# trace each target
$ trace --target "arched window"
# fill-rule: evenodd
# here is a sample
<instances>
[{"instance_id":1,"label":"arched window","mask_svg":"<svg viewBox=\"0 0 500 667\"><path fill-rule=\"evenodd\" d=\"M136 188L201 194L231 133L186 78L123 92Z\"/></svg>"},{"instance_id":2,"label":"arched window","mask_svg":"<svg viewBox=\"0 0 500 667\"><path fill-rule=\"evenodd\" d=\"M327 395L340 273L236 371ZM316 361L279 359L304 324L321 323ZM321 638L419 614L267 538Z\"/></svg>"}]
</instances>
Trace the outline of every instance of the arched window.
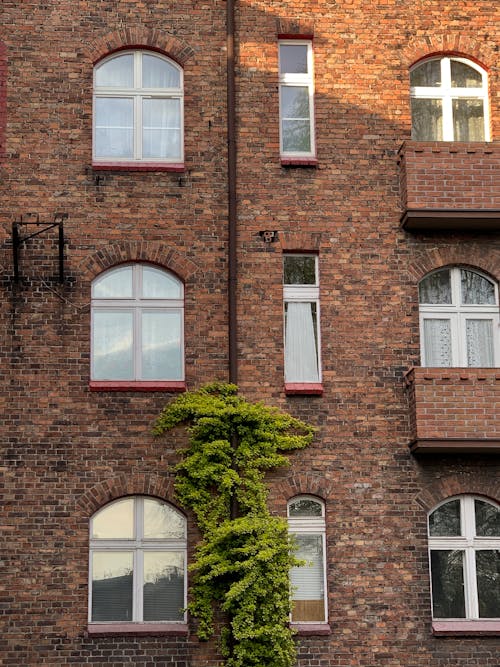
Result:
<instances>
[{"instance_id":1,"label":"arched window","mask_svg":"<svg viewBox=\"0 0 500 667\"><path fill-rule=\"evenodd\" d=\"M446 501L429 513L429 544L431 575L433 619L500 619L500 507L492 502L475 496L460 496Z\"/></svg>"},{"instance_id":2,"label":"arched window","mask_svg":"<svg viewBox=\"0 0 500 667\"><path fill-rule=\"evenodd\" d=\"M288 515L289 531L294 537L297 548L296 556L307 563L303 566L293 567L290 574L291 584L291 595L293 603L292 622L303 623L314 623L327 622L326 579L325 548L325 512L324 503L318 499L310 496L298 496L288 501Z\"/></svg>"},{"instance_id":3,"label":"arched window","mask_svg":"<svg viewBox=\"0 0 500 667\"><path fill-rule=\"evenodd\" d=\"M171 273L147 264L127 264L108 270L95 279L92 285L92 380L147 381L161 380L178 381L184 378L183 361L183 286L181 281Z\"/></svg>"},{"instance_id":4,"label":"arched window","mask_svg":"<svg viewBox=\"0 0 500 667\"><path fill-rule=\"evenodd\" d=\"M95 162L139 162L179 163L183 161L183 71L175 62L157 53L138 50L115 53L97 64L94 70L94 146L93 153Z\"/></svg>"},{"instance_id":5,"label":"arched window","mask_svg":"<svg viewBox=\"0 0 500 667\"><path fill-rule=\"evenodd\" d=\"M441 57L428 59L415 65L410 71L412 127L412 139L419 141L489 141L488 120L487 73L474 62L458 57Z\"/></svg>"},{"instance_id":6,"label":"arched window","mask_svg":"<svg viewBox=\"0 0 500 667\"><path fill-rule=\"evenodd\" d=\"M500 365L500 346L498 286L488 278L475 271L465 268L455 267L442 269L428 275L420 282L419 289L422 365L430 367L494 367Z\"/></svg>"},{"instance_id":7,"label":"arched window","mask_svg":"<svg viewBox=\"0 0 500 667\"><path fill-rule=\"evenodd\" d=\"M183 622L186 602L186 521L182 514L167 503L150 497L136 496L118 500L104 507L92 517L90 527L90 593L89 614L90 622Z\"/></svg>"}]
</instances>

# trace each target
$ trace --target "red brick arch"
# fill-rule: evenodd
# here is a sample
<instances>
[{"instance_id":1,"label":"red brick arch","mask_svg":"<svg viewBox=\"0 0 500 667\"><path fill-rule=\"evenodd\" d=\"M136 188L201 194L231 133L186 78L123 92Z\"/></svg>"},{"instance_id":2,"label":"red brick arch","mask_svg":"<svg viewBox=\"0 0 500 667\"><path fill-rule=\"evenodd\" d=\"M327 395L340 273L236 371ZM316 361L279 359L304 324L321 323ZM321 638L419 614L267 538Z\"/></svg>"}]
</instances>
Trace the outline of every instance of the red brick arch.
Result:
<instances>
[{"instance_id":1,"label":"red brick arch","mask_svg":"<svg viewBox=\"0 0 500 667\"><path fill-rule=\"evenodd\" d=\"M500 281L500 250L496 250L485 244L479 244L471 242L451 245L438 245L424 249L414 255L413 259L408 263L408 271L413 281L417 283L429 272L442 267L456 265L463 265L475 268L488 274L496 281Z\"/></svg>"},{"instance_id":2,"label":"red brick arch","mask_svg":"<svg viewBox=\"0 0 500 667\"><path fill-rule=\"evenodd\" d=\"M94 64L112 52L129 48L143 48L158 51L170 57L183 67L188 59L194 54L194 50L186 42L171 34L160 30L148 28L138 25L132 27L122 28L101 36L87 45L85 50L88 57Z\"/></svg>"},{"instance_id":3,"label":"red brick arch","mask_svg":"<svg viewBox=\"0 0 500 667\"><path fill-rule=\"evenodd\" d=\"M430 35L420 35L412 37L405 46L402 53L405 65L409 68L415 63L424 58L435 55L454 55L472 59L482 66L487 70L495 64L498 56L495 43L476 34L469 34L462 32L455 32L450 30L445 33Z\"/></svg>"},{"instance_id":4,"label":"red brick arch","mask_svg":"<svg viewBox=\"0 0 500 667\"><path fill-rule=\"evenodd\" d=\"M322 500L326 500L331 492L331 483L322 476L311 473L297 473L272 487L270 494L270 502L273 510L282 516L286 516L287 508L287 502L292 498L298 495L309 495L316 496Z\"/></svg>"},{"instance_id":5,"label":"red brick arch","mask_svg":"<svg viewBox=\"0 0 500 667\"><path fill-rule=\"evenodd\" d=\"M432 481L415 497L415 501L427 512L443 501L453 496L468 494L485 496L497 502L500 502L500 480L494 479L491 475L478 473L478 471L471 471L466 473L462 472L459 474L451 474Z\"/></svg>"}]
</instances>

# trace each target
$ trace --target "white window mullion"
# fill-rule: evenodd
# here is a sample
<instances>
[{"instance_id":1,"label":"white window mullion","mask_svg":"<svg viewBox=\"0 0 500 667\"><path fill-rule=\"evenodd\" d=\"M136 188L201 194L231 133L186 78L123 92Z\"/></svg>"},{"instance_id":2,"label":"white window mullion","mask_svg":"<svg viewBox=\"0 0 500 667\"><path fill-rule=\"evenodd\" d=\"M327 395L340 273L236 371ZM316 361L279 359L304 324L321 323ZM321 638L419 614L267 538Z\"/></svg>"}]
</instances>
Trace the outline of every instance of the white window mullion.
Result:
<instances>
[{"instance_id":1,"label":"white window mullion","mask_svg":"<svg viewBox=\"0 0 500 667\"><path fill-rule=\"evenodd\" d=\"M143 589L144 567L143 549L137 549L134 553L134 620L141 622L143 621Z\"/></svg>"},{"instance_id":2,"label":"white window mullion","mask_svg":"<svg viewBox=\"0 0 500 667\"><path fill-rule=\"evenodd\" d=\"M477 581L476 570L475 549L473 548L468 548L465 552L465 594L467 614L467 618L478 619L479 617L479 609L478 600Z\"/></svg>"}]
</instances>

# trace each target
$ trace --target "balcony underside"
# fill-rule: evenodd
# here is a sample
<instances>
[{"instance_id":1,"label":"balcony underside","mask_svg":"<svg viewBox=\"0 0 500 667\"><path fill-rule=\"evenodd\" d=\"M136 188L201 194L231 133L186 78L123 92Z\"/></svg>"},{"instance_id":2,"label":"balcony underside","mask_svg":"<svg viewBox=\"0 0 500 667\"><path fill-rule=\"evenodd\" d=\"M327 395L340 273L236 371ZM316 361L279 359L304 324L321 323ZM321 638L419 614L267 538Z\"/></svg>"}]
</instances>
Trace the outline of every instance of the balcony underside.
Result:
<instances>
[{"instance_id":1,"label":"balcony underside","mask_svg":"<svg viewBox=\"0 0 500 667\"><path fill-rule=\"evenodd\" d=\"M408 209L403 214L401 220L401 227L406 230L414 232L423 231L427 232L432 231L468 231L476 233L479 232L496 232L500 231L500 210L487 210L483 209L473 210L420 209Z\"/></svg>"},{"instance_id":2,"label":"balcony underside","mask_svg":"<svg viewBox=\"0 0 500 667\"><path fill-rule=\"evenodd\" d=\"M492 453L500 454L500 438L496 439L455 439L451 438L445 439L437 439L418 439L410 443L410 449L412 453L419 454L446 454L475 453L479 454Z\"/></svg>"}]
</instances>

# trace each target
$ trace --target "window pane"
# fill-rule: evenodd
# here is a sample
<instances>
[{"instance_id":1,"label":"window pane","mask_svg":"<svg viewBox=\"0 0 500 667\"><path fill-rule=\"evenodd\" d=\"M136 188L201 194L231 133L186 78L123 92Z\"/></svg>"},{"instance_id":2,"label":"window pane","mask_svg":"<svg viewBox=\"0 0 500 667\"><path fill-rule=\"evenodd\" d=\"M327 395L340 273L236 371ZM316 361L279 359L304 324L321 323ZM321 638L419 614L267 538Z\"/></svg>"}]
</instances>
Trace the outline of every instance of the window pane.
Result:
<instances>
[{"instance_id":1,"label":"window pane","mask_svg":"<svg viewBox=\"0 0 500 667\"><path fill-rule=\"evenodd\" d=\"M289 517L322 517L323 515L321 503L312 499L306 498L300 498L289 503Z\"/></svg>"},{"instance_id":2,"label":"window pane","mask_svg":"<svg viewBox=\"0 0 500 667\"><path fill-rule=\"evenodd\" d=\"M319 382L317 343L317 326L316 303L286 302L285 307L285 381L290 382Z\"/></svg>"},{"instance_id":3,"label":"window pane","mask_svg":"<svg viewBox=\"0 0 500 667\"><path fill-rule=\"evenodd\" d=\"M419 299L421 304L452 304L452 298L450 274L450 270L444 270L433 273L422 280L419 285Z\"/></svg>"},{"instance_id":4,"label":"window pane","mask_svg":"<svg viewBox=\"0 0 500 667\"><path fill-rule=\"evenodd\" d=\"M451 304L452 300L450 270L443 271L438 271L429 275L422 280L419 285L419 299L421 304Z\"/></svg>"},{"instance_id":5,"label":"window pane","mask_svg":"<svg viewBox=\"0 0 500 667\"><path fill-rule=\"evenodd\" d=\"M451 68L451 81L452 87L460 87L465 88L469 87L478 88L482 88L482 77L480 72L465 63L454 60L451 60L450 64Z\"/></svg>"},{"instance_id":6,"label":"window pane","mask_svg":"<svg viewBox=\"0 0 500 667\"><path fill-rule=\"evenodd\" d=\"M181 158L180 99L143 99L143 158Z\"/></svg>"},{"instance_id":7,"label":"window pane","mask_svg":"<svg viewBox=\"0 0 500 667\"><path fill-rule=\"evenodd\" d=\"M95 280L92 286L92 296L95 298L132 298L132 275L133 271L131 266L126 266L115 269L99 278Z\"/></svg>"},{"instance_id":8,"label":"window pane","mask_svg":"<svg viewBox=\"0 0 500 667\"><path fill-rule=\"evenodd\" d=\"M142 86L145 88L180 88L180 72L174 65L156 56L147 54L142 54Z\"/></svg>"},{"instance_id":9,"label":"window pane","mask_svg":"<svg viewBox=\"0 0 500 667\"><path fill-rule=\"evenodd\" d=\"M185 520L180 514L167 504L153 499L144 499L144 538L149 539L183 539L185 532Z\"/></svg>"},{"instance_id":10,"label":"window pane","mask_svg":"<svg viewBox=\"0 0 500 667\"><path fill-rule=\"evenodd\" d=\"M495 289L493 283L482 276L472 271L461 269L461 292L462 304L495 305Z\"/></svg>"},{"instance_id":11,"label":"window pane","mask_svg":"<svg viewBox=\"0 0 500 667\"><path fill-rule=\"evenodd\" d=\"M322 536L318 534L294 534L297 549L296 554L297 558L307 561L305 565L291 568L290 576L293 604L292 621L325 621L324 596L324 580L323 545Z\"/></svg>"},{"instance_id":12,"label":"window pane","mask_svg":"<svg viewBox=\"0 0 500 667\"><path fill-rule=\"evenodd\" d=\"M316 285L316 256L291 255L284 255L284 285Z\"/></svg>"},{"instance_id":13,"label":"window pane","mask_svg":"<svg viewBox=\"0 0 500 667\"><path fill-rule=\"evenodd\" d=\"M451 324L449 319L424 319L423 323L424 335L425 365L431 367L449 367L452 363L452 357Z\"/></svg>"},{"instance_id":14,"label":"window pane","mask_svg":"<svg viewBox=\"0 0 500 667\"><path fill-rule=\"evenodd\" d=\"M500 537L500 509L490 503L475 499L474 503L475 509L476 535L482 537L493 536Z\"/></svg>"},{"instance_id":15,"label":"window pane","mask_svg":"<svg viewBox=\"0 0 500 667\"><path fill-rule=\"evenodd\" d=\"M182 284L178 279L162 270L151 267L145 266L142 269L142 297L150 299L178 299L182 298Z\"/></svg>"},{"instance_id":16,"label":"window pane","mask_svg":"<svg viewBox=\"0 0 500 667\"><path fill-rule=\"evenodd\" d=\"M92 610L91 617L92 621L132 621L133 569L133 554L129 552L108 552L104 553L94 552L92 559Z\"/></svg>"},{"instance_id":17,"label":"window pane","mask_svg":"<svg viewBox=\"0 0 500 667\"><path fill-rule=\"evenodd\" d=\"M454 129L454 137L455 141L485 141L484 114L483 100L475 99L467 99L462 98L452 100Z\"/></svg>"},{"instance_id":18,"label":"window pane","mask_svg":"<svg viewBox=\"0 0 500 667\"><path fill-rule=\"evenodd\" d=\"M309 120L309 92L308 87L290 86L281 86L281 111L283 119L305 119Z\"/></svg>"},{"instance_id":19,"label":"window pane","mask_svg":"<svg viewBox=\"0 0 500 667\"><path fill-rule=\"evenodd\" d=\"M423 63L411 71L410 76L410 83L412 87L436 87L441 85L441 60L430 60Z\"/></svg>"},{"instance_id":20,"label":"window pane","mask_svg":"<svg viewBox=\"0 0 500 667\"><path fill-rule=\"evenodd\" d=\"M97 539L130 539L134 538L134 500L130 498L115 502L109 506L104 508L96 514L92 520L92 538Z\"/></svg>"},{"instance_id":21,"label":"window pane","mask_svg":"<svg viewBox=\"0 0 500 667\"><path fill-rule=\"evenodd\" d=\"M93 346L92 351L93 379L99 380L112 379L117 380L124 379L133 379L134 375L132 340L133 342L133 316L131 311L114 311L94 310L93 317Z\"/></svg>"},{"instance_id":22,"label":"window pane","mask_svg":"<svg viewBox=\"0 0 500 667\"><path fill-rule=\"evenodd\" d=\"M179 311L143 311L141 319L142 323L142 379L147 380L159 379L182 380L181 330L181 315Z\"/></svg>"},{"instance_id":23,"label":"window pane","mask_svg":"<svg viewBox=\"0 0 500 667\"><path fill-rule=\"evenodd\" d=\"M459 550L431 550L431 559L432 589L433 614L434 618L465 618L464 576L463 567L463 558L464 552Z\"/></svg>"},{"instance_id":24,"label":"window pane","mask_svg":"<svg viewBox=\"0 0 500 667\"><path fill-rule=\"evenodd\" d=\"M280 59L280 74L290 73L308 74L307 52L308 50L308 45L280 44L279 51Z\"/></svg>"},{"instance_id":25,"label":"window pane","mask_svg":"<svg viewBox=\"0 0 500 667\"><path fill-rule=\"evenodd\" d=\"M493 333L493 321L485 319L466 319L466 326L467 362L468 367L494 367Z\"/></svg>"},{"instance_id":26,"label":"window pane","mask_svg":"<svg viewBox=\"0 0 500 667\"><path fill-rule=\"evenodd\" d=\"M97 157L133 157L133 100L121 98L106 98L100 97L95 99L95 153Z\"/></svg>"},{"instance_id":27,"label":"window pane","mask_svg":"<svg viewBox=\"0 0 500 667\"><path fill-rule=\"evenodd\" d=\"M285 120L282 125L283 131L283 152L311 152L310 131L310 125L309 121L297 121Z\"/></svg>"},{"instance_id":28,"label":"window pane","mask_svg":"<svg viewBox=\"0 0 500 667\"><path fill-rule=\"evenodd\" d=\"M496 618L500 617L500 550L478 550L476 553L476 561L477 581L479 604L479 616L482 618Z\"/></svg>"},{"instance_id":29,"label":"window pane","mask_svg":"<svg viewBox=\"0 0 500 667\"><path fill-rule=\"evenodd\" d=\"M144 555L144 587L143 591L144 611L144 621L183 621L184 595L184 553L172 552L154 552L146 551Z\"/></svg>"},{"instance_id":30,"label":"window pane","mask_svg":"<svg viewBox=\"0 0 500 667\"><path fill-rule=\"evenodd\" d=\"M432 537L455 536L461 536L460 500L456 499L448 502L433 511L429 518L429 535Z\"/></svg>"},{"instance_id":31,"label":"window pane","mask_svg":"<svg viewBox=\"0 0 500 667\"><path fill-rule=\"evenodd\" d=\"M133 64L134 58L133 54L127 54L112 58L96 68L96 74L95 78L96 86L114 87L123 88L133 88L134 84L134 71Z\"/></svg>"},{"instance_id":32,"label":"window pane","mask_svg":"<svg viewBox=\"0 0 500 667\"><path fill-rule=\"evenodd\" d=\"M442 141L442 131L443 120L442 115L442 101L438 99L412 98L411 103L412 127L412 139L418 141Z\"/></svg>"}]
</instances>

